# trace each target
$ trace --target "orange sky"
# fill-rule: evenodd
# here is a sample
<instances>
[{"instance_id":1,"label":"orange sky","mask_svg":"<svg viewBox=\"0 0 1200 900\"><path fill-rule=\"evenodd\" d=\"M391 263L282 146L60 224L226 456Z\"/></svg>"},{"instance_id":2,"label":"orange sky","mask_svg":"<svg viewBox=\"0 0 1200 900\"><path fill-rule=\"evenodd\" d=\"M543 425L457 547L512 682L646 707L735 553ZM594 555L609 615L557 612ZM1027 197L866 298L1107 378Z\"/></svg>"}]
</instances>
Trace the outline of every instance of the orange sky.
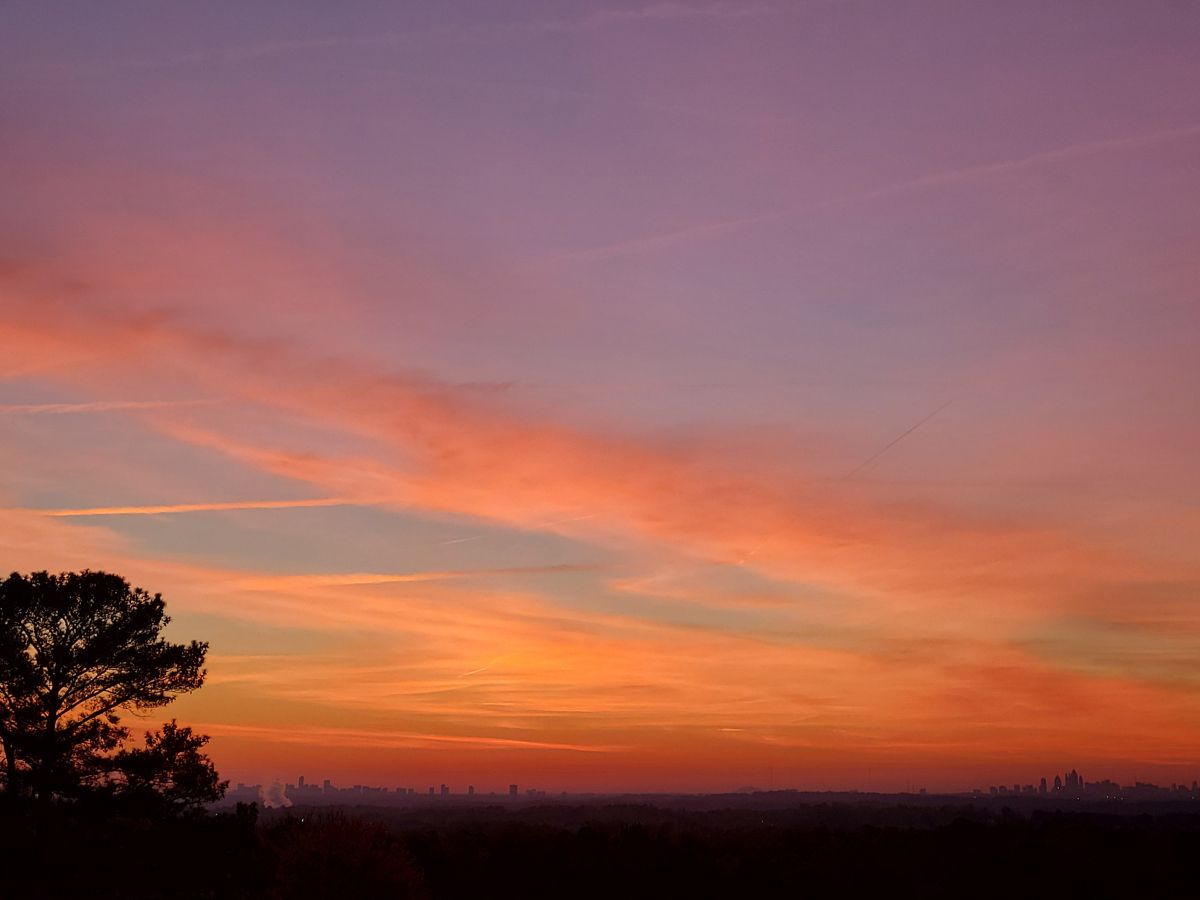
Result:
<instances>
[{"instance_id":1,"label":"orange sky","mask_svg":"<svg viewBox=\"0 0 1200 900\"><path fill-rule=\"evenodd\" d=\"M205 731L224 777L504 790L510 782L557 790L721 790L742 787L966 789L1031 781L1076 767L1087 777L1189 782L1200 776L1200 396L1197 142L1195 17L1163 2L1132 23L1119 4L1098 3L1092 15L970 3L947 18L913 5L601 7L549 18L542 7L284 17L282 10L141 14L122 6L107 25L48 6L0 36L0 475L0 560L11 570L106 568L166 597L178 637L210 640L209 684L169 712Z\"/></svg>"}]
</instances>

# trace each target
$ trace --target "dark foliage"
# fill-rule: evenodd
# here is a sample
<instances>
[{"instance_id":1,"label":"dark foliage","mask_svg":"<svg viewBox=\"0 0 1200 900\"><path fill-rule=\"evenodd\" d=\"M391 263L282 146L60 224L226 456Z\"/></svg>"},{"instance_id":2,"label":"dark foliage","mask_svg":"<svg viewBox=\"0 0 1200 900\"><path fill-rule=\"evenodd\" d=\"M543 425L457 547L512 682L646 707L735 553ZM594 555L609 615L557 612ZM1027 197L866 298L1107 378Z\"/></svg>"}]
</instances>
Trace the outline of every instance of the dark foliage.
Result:
<instances>
[{"instance_id":1,"label":"dark foliage","mask_svg":"<svg viewBox=\"0 0 1200 900\"><path fill-rule=\"evenodd\" d=\"M5 783L8 794L31 794L47 802L54 796L76 796L99 774L103 759L129 737L117 714L123 710L146 711L168 704L179 694L197 689L203 684L206 643L172 644L159 635L169 620L161 596L134 589L121 577L96 571L55 575L42 572L24 576L14 573L0 585L0 737L5 753Z\"/></svg>"},{"instance_id":2,"label":"dark foliage","mask_svg":"<svg viewBox=\"0 0 1200 900\"><path fill-rule=\"evenodd\" d=\"M220 781L215 766L200 750L210 740L207 736L194 734L189 727L177 725L173 719L156 732L147 732L145 747L131 750L123 750L103 763L109 774L108 787L115 799L127 810L149 815L171 815L199 808L222 798L229 783Z\"/></svg>"},{"instance_id":3,"label":"dark foliage","mask_svg":"<svg viewBox=\"0 0 1200 900\"><path fill-rule=\"evenodd\" d=\"M775 825L717 812L681 826L668 811L641 810L634 824L600 815L593 824L570 828L475 809L454 825L410 831L337 814L315 817L295 810L255 827L256 808L241 806L233 813L152 820L93 814L80 804L23 804L0 808L0 894L32 898L85 897L102 899L225 898L232 900L306 900L320 898L556 898L897 897L901 898L1102 897L1193 897L1199 893L1195 865L1200 853L1200 815L1128 816L1038 813L1027 819L1006 813L959 818L934 827ZM910 811L877 809L881 821L908 817ZM831 807L833 819L846 813Z\"/></svg>"},{"instance_id":4,"label":"dark foliage","mask_svg":"<svg viewBox=\"0 0 1200 900\"><path fill-rule=\"evenodd\" d=\"M111 808L89 804L12 802L0 806L0 897L39 900L86 898L93 900L199 900L203 898L259 898L265 896L267 864L256 834L257 807L240 803L236 811L217 815L150 819L113 815Z\"/></svg>"},{"instance_id":5,"label":"dark foliage","mask_svg":"<svg viewBox=\"0 0 1200 900\"><path fill-rule=\"evenodd\" d=\"M669 825L603 823L570 830L517 822L496 828L463 828L410 835L409 844L435 898L511 897L636 898L822 897L878 896L924 898L985 897L1194 897L1200 892L1195 863L1200 853L1200 817L1174 823L1114 821L1101 823L1062 816L1028 820L971 821L964 818L932 829L861 826L855 828L742 826L732 829L679 830Z\"/></svg>"},{"instance_id":6,"label":"dark foliage","mask_svg":"<svg viewBox=\"0 0 1200 900\"><path fill-rule=\"evenodd\" d=\"M424 896L423 880L402 841L382 825L334 814L329 816L285 819L263 835L272 863L269 897L273 900L338 900L349 897L359 900L405 900Z\"/></svg>"}]
</instances>

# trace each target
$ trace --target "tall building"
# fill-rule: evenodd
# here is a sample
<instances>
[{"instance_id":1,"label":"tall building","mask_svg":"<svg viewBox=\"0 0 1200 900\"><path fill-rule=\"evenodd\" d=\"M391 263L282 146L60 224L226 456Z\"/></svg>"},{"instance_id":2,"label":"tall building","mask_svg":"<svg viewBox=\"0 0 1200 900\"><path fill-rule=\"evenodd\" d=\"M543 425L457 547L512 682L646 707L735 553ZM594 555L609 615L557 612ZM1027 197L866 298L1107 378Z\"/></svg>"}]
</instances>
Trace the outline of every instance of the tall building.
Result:
<instances>
[{"instance_id":1,"label":"tall building","mask_svg":"<svg viewBox=\"0 0 1200 900\"><path fill-rule=\"evenodd\" d=\"M518 784L510 784L509 788L509 792L510 796L516 797L518 794Z\"/></svg>"}]
</instances>

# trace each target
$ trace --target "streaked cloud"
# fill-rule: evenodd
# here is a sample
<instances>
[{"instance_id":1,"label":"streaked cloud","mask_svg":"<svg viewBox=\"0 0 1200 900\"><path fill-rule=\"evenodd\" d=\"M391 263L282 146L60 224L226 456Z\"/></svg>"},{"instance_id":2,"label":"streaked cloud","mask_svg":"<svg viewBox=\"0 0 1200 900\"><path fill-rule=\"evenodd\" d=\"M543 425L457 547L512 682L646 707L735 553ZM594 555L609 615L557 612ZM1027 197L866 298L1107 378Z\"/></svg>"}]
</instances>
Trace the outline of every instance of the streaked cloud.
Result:
<instances>
[{"instance_id":1,"label":"streaked cloud","mask_svg":"<svg viewBox=\"0 0 1200 900\"><path fill-rule=\"evenodd\" d=\"M51 415L135 410L205 405L222 402L214 399L198 400L154 401L102 401L81 403L19 404L0 405L0 415L32 415L47 414Z\"/></svg>"},{"instance_id":2,"label":"streaked cloud","mask_svg":"<svg viewBox=\"0 0 1200 900\"><path fill-rule=\"evenodd\" d=\"M339 498L315 498L302 500L256 501L235 501L210 503L176 504L151 506L107 507L68 509L28 510L44 515L56 517L81 517L135 515L154 515L199 512L266 509L308 508L353 505L361 505L361 501Z\"/></svg>"},{"instance_id":3,"label":"streaked cloud","mask_svg":"<svg viewBox=\"0 0 1200 900\"><path fill-rule=\"evenodd\" d=\"M241 586L251 589L284 590L343 585L373 585L496 576L540 574L558 574L601 571L612 567L585 565L560 564L544 566L515 567L499 569L423 572L403 574L357 573L353 574L254 577L243 580Z\"/></svg>"},{"instance_id":4,"label":"streaked cloud","mask_svg":"<svg viewBox=\"0 0 1200 900\"><path fill-rule=\"evenodd\" d=\"M106 568L166 597L179 635L212 640L208 686L171 710L213 732L218 764L236 779L272 782L282 764L396 784L483 771L499 785L553 771L567 786L734 788L771 766L797 784L858 787L868 769L902 782L918 770L967 788L979 774L1075 761L1113 777L1199 763L1198 684L1188 658L1200 638L1197 311L1194 61L1184 17L1040 12L1034 42L1027 10L984 4L947 16L904 5L657 3L490 10L466 21L443 7L314 14L302 20L217 18L204 6L112 20L105 37L47 27L0 38L18 90L5 94L0 275L0 560L17 570Z\"/></svg>"}]
</instances>

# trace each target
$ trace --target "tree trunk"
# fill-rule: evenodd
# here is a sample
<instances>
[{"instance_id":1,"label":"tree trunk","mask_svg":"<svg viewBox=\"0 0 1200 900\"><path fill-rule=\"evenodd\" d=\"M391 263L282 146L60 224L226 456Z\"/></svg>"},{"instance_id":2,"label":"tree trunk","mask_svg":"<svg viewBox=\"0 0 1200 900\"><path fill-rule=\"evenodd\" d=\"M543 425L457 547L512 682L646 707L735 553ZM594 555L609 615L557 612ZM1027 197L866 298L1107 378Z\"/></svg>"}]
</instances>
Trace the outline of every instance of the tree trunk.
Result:
<instances>
[{"instance_id":1,"label":"tree trunk","mask_svg":"<svg viewBox=\"0 0 1200 900\"><path fill-rule=\"evenodd\" d=\"M12 739L8 734L0 735L0 740L3 744L6 761L6 774L5 795L15 799L19 793L18 773L15 750L12 744Z\"/></svg>"},{"instance_id":2,"label":"tree trunk","mask_svg":"<svg viewBox=\"0 0 1200 900\"><path fill-rule=\"evenodd\" d=\"M52 798L53 790L53 784L58 765L57 728L57 713L49 715L43 738L43 746L37 760L37 770L34 780L38 803L44 805L49 804Z\"/></svg>"}]
</instances>

